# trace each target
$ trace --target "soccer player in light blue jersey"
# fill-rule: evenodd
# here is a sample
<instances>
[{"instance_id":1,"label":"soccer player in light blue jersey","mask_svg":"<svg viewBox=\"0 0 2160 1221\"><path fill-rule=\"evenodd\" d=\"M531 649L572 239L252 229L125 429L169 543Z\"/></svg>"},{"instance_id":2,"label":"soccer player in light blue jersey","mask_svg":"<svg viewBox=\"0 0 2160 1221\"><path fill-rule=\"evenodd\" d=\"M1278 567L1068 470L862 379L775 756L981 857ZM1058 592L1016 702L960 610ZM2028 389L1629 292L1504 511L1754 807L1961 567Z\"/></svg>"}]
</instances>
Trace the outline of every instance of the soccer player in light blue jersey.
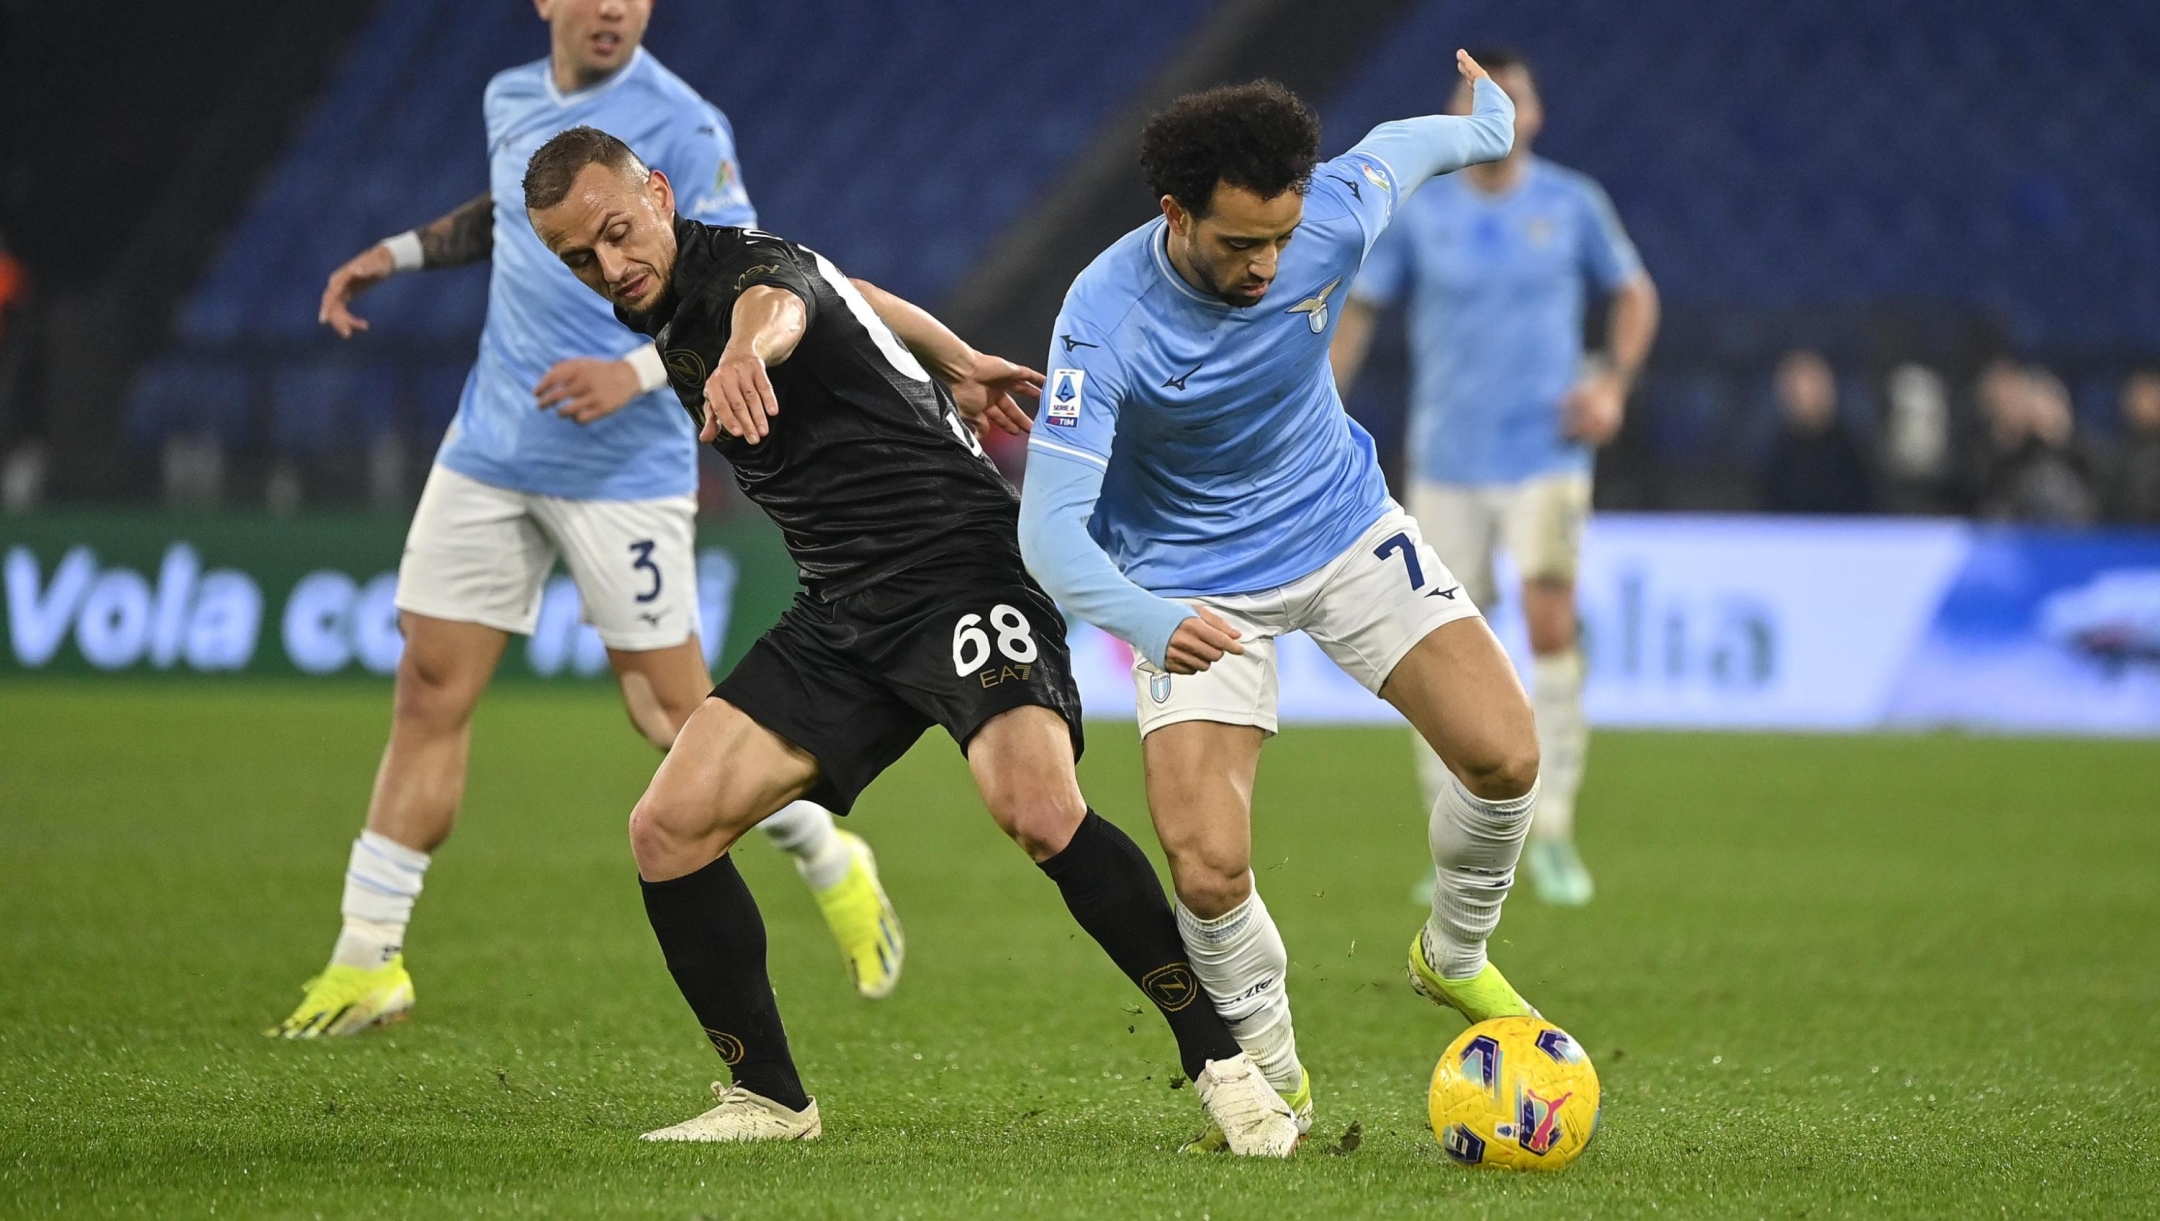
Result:
<instances>
[{"instance_id":1,"label":"soccer player in light blue jersey","mask_svg":"<svg viewBox=\"0 0 2160 1221\"><path fill-rule=\"evenodd\" d=\"M1275 637L1305 630L1342 668L1396 707L1448 764L1454 778L1433 806L1428 839L1442 884L1409 953L1413 986L1474 1020L1533 1012L1485 957L1535 801L1537 745L1528 698L1475 605L1387 491L1370 438L1343 410L1328 362L1328 342L1351 282L1405 197L1429 178L1507 154L1514 106L1467 54L1457 63L1477 102L1469 117L1435 116L1382 124L1342 157L1317 165L1320 126L1308 108L1280 85L1263 81L1186 96L1149 121L1140 160L1164 214L1121 238L1075 279L1055 328L1041 416L1032 435L1020 523L1022 550L1038 581L1072 612L1131 644L1151 810L1172 870L1178 916L1196 974L1247 1052L1310 1126L1312 1086L1297 1056L1285 986L1287 953L1251 875L1250 803L1261 747L1276 728ZM1209 1131L1193 1147L1220 1144Z\"/></svg>"},{"instance_id":2,"label":"soccer player in light blue jersey","mask_svg":"<svg viewBox=\"0 0 2160 1221\"><path fill-rule=\"evenodd\" d=\"M1516 106L1516 141L1509 157L1432 184L1414 196L1374 249L1354 286L1333 344L1333 362L1344 393L1362 361L1378 310L1407 295L1413 379L1408 449L1409 507L1435 549L1481 606L1495 598L1494 550L1504 546L1522 576L1522 602L1534 656L1532 688L1541 752L1541 787L1525 861L1541 899L1574 906L1590 901L1593 883L1573 845L1572 828L1588 743L1574 589L1583 525L1590 510L1593 451L1618 431L1626 397L1651 347L1659 312L1656 290L1604 192L1588 177L1531 155L1544 113L1529 66L1511 51L1479 57ZM1593 295L1608 299L1605 351L1593 360L1584 353L1585 310ZM1440 761L1419 737L1414 744L1428 798L1448 782ZM1467 114L1473 99L1459 89L1452 109Z\"/></svg>"},{"instance_id":3,"label":"soccer player in light blue jersey","mask_svg":"<svg viewBox=\"0 0 2160 1221\"><path fill-rule=\"evenodd\" d=\"M406 643L397 671L392 730L346 876L342 929L327 968L308 983L302 1003L270 1034L300 1038L354 1033L407 1016L414 992L401 950L431 855L451 833L464 787L470 718L511 636L534 630L546 581L558 557L564 559L616 673L633 726L663 751L712 688L698 635L694 535L697 447L690 422L670 391L658 349L626 328L537 238L523 206L522 180L532 153L557 133L583 124L604 127L635 143L677 186L686 215L720 225L754 225L726 117L640 47L652 0L534 0L552 35L550 56L497 74L484 92L491 183L488 192L422 228L384 240L337 269L324 292L320 319L347 339L368 327L350 308L353 297L398 272L491 262L489 305L477 357L415 513L399 572L396 602ZM836 828L830 811L799 801L763 824L813 890L860 994L881 998L897 983L905 944L866 843Z\"/></svg>"}]
</instances>

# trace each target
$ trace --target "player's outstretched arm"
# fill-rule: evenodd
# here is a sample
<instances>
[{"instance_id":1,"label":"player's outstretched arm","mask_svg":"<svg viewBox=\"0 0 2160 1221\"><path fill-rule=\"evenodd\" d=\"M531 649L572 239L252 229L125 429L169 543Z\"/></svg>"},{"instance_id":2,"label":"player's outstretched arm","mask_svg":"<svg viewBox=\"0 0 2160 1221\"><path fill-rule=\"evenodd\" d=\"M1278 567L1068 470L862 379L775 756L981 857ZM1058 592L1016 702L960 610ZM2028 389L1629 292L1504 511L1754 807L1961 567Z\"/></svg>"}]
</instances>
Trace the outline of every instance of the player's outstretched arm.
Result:
<instances>
[{"instance_id":1,"label":"player's outstretched arm","mask_svg":"<svg viewBox=\"0 0 2160 1221\"><path fill-rule=\"evenodd\" d=\"M1012 435L1023 435L1032 429L1032 414L1018 403L1018 398L1039 399L1044 379L1040 372L974 349L927 311L862 279L851 280L880 318L935 377L949 387L961 414L979 434L993 426Z\"/></svg>"},{"instance_id":2,"label":"player's outstretched arm","mask_svg":"<svg viewBox=\"0 0 2160 1221\"><path fill-rule=\"evenodd\" d=\"M351 311L351 300L400 271L459 266L486 259L491 255L493 234L492 197L484 193L425 226L381 241L340 266L331 274L319 307L318 320L346 338L368 329L368 322Z\"/></svg>"},{"instance_id":3,"label":"player's outstretched arm","mask_svg":"<svg viewBox=\"0 0 2160 1221\"><path fill-rule=\"evenodd\" d=\"M793 291L766 283L746 288L733 305L731 336L705 386L705 416L699 440L710 442L723 430L754 445L771 432L767 419L778 414L779 404L767 373L768 366L784 363L793 353L806 332L809 314L802 298Z\"/></svg>"},{"instance_id":4,"label":"player's outstretched arm","mask_svg":"<svg viewBox=\"0 0 2160 1221\"><path fill-rule=\"evenodd\" d=\"M1513 148L1515 106L1505 93L1465 51L1458 50L1457 65L1461 76L1473 84L1473 110L1469 116L1438 115L1396 120L1377 127L1352 150L1376 157L1395 173L1399 199L1406 196L1427 178L1506 157Z\"/></svg>"},{"instance_id":5,"label":"player's outstretched arm","mask_svg":"<svg viewBox=\"0 0 2160 1221\"><path fill-rule=\"evenodd\" d=\"M1019 536L1024 562L1043 588L1071 612L1126 641L1154 664L1179 675L1200 672L1227 653L1243 653L1236 630L1206 609L1191 607L1159 597L1126 578L1089 534L1086 525L1101 490L1103 471L1090 463L1031 447L1020 512Z\"/></svg>"}]
</instances>

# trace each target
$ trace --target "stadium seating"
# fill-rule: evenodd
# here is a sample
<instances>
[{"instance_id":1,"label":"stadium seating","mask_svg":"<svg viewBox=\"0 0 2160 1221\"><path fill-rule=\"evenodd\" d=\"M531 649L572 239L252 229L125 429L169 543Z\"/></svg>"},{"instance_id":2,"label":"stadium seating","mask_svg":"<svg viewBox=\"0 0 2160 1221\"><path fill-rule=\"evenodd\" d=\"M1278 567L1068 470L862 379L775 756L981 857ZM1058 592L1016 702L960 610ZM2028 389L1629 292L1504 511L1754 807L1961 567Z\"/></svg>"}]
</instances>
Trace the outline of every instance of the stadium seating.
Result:
<instances>
[{"instance_id":1,"label":"stadium seating","mask_svg":"<svg viewBox=\"0 0 2160 1221\"><path fill-rule=\"evenodd\" d=\"M2160 349L2160 230L2160 103L2160 7L2038 0L1827 0L1801 5L1686 3L1587 6L1547 0L1422 0L1323 109L1330 151L1345 147L1375 123L1441 100L1452 85L1455 46L1508 43L1531 58L1543 83L1549 122L1538 151L1599 178L1614 198L1675 315L1659 356L1684 368L1645 385L1638 407L1654 448L1669 456L1747 456L1775 354L1800 342L1822 344L1842 370L1895 358L1864 325L1864 311L1889 303L1911 311L1982 318L2009 348L2039 355ZM2110 431L2117 369L2077 379L2081 422ZM1842 313L1828 334L1800 315ZM1923 343L1917 355L1956 364ZM1847 410L1866 410L1848 386Z\"/></svg>"},{"instance_id":2,"label":"stadium seating","mask_svg":"<svg viewBox=\"0 0 2160 1221\"><path fill-rule=\"evenodd\" d=\"M1795 343L1821 345L1847 374L1914 355L1961 378L1975 324L2003 345L2044 356L2160 350L2160 160L2160 8L2079 0L1839 0L1735 9L1706 0L1650 5L1582 5L1550 0L1420 0L1322 108L1332 152L1381 120L1440 102L1451 85L1454 46L1509 42L1531 55L1546 86L1550 122L1540 150L1605 182L1666 294L1671 323L1637 408L1650 448L1679 460L1745 461L1764 437L1769 363ZM1197 26L1215 0L1108 0L1079 6L980 0L904 6L861 0L762 4L661 4L648 45L734 119L748 182L766 223L825 251L850 270L934 304ZM144 375L131 406L129 436L141 445L182 430L303 449L395 428L426 444L438 433L486 304L480 269L400 279L366 300L374 333L342 349L313 320L324 274L367 241L442 212L484 188L479 92L494 70L545 53L545 32L524 4L386 0L181 315L176 349ZM2084 425L2109 431L2118 366L2064 363ZM1355 407L1388 440L1373 397L1401 383L1384 345ZM307 384L347 386L335 413L293 421ZM1898 310L1905 338L1887 345L1874 320ZM1844 401L1866 427L1867 386L1855 382ZM292 371L325 361L349 371L309 382Z\"/></svg>"},{"instance_id":3,"label":"stadium seating","mask_svg":"<svg viewBox=\"0 0 2160 1221\"><path fill-rule=\"evenodd\" d=\"M646 46L727 112L736 129L746 179L765 223L828 254L847 269L913 298L936 302L994 236L1079 153L1109 114L1147 80L1207 10L1210 0L1101 0L1083 5L954 0L932 5L891 5L878 0L813 0L777 5L736 2L659 5ZM546 54L546 33L527 4L437 0L389 0L352 46L284 160L268 177L213 268L180 312L175 360L191 370L210 360L224 380L150 370L130 403L130 438L143 445L183 430L302 452L396 427L429 444L447 420L468 346L484 318L487 282L481 269L394 280L364 300L372 332L342 347L314 319L327 272L371 240L440 214L486 189L480 94L493 72ZM330 405L309 404L310 388L336 392ZM242 373L247 394L231 396Z\"/></svg>"}]
</instances>

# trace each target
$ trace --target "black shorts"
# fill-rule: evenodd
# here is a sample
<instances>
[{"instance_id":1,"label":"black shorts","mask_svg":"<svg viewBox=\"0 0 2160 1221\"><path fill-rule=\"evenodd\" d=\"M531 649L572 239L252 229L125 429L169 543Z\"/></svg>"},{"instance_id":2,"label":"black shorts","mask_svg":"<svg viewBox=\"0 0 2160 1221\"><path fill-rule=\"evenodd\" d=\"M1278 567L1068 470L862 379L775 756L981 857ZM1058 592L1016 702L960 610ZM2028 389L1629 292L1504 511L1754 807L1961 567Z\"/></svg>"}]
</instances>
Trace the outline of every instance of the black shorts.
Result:
<instances>
[{"instance_id":1,"label":"black shorts","mask_svg":"<svg viewBox=\"0 0 2160 1221\"><path fill-rule=\"evenodd\" d=\"M826 602L804 592L712 691L766 728L815 756L822 777L806 798L844 815L864 788L935 724L943 726L963 751L985 722L1018 706L1041 705L1059 713L1069 725L1076 760L1084 747L1080 706L1060 611L1024 572L1016 556L1007 561L955 560L904 572L866 590Z\"/></svg>"}]
</instances>

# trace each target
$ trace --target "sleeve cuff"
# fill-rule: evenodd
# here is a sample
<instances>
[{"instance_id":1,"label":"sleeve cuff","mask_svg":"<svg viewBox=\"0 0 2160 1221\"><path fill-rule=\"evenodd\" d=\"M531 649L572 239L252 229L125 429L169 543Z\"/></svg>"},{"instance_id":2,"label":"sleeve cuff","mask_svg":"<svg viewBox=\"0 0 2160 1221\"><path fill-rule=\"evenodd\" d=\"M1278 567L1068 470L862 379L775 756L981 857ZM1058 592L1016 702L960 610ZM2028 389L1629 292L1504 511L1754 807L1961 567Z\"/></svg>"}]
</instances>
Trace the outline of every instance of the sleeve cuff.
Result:
<instances>
[{"instance_id":1,"label":"sleeve cuff","mask_svg":"<svg viewBox=\"0 0 2160 1221\"><path fill-rule=\"evenodd\" d=\"M649 393L668 384L668 375L662 358L655 344L647 342L622 358L637 374L641 392Z\"/></svg>"},{"instance_id":2,"label":"sleeve cuff","mask_svg":"<svg viewBox=\"0 0 2160 1221\"><path fill-rule=\"evenodd\" d=\"M382 240L380 244L392 254L394 272L402 273L421 269L424 265L424 254L421 241L416 231L409 230Z\"/></svg>"}]
</instances>

